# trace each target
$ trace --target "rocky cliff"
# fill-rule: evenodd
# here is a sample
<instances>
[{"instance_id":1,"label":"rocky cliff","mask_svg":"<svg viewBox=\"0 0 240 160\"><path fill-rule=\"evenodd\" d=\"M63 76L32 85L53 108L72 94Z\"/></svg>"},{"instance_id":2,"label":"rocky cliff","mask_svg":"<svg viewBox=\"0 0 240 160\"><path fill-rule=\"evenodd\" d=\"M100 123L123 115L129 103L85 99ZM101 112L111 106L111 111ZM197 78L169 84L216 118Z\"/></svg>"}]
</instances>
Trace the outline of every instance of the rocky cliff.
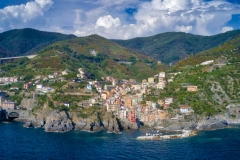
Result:
<instances>
[{"instance_id":1,"label":"rocky cliff","mask_svg":"<svg viewBox=\"0 0 240 160\"><path fill-rule=\"evenodd\" d=\"M127 119L123 121L121 121L115 117L112 113L104 112L100 115L99 114L95 114L86 118L82 118L78 116L78 112L73 112L61 111L53 110L46 106L42 107L44 108L38 110L33 113L31 113L31 118L29 118L29 121L24 124L24 127L41 127L45 129L45 131L50 132L66 132L75 129L75 130L96 131L106 130L110 132L114 132L117 133L121 131L121 130L134 129L138 129L139 127L138 123L130 123Z\"/></svg>"}]
</instances>

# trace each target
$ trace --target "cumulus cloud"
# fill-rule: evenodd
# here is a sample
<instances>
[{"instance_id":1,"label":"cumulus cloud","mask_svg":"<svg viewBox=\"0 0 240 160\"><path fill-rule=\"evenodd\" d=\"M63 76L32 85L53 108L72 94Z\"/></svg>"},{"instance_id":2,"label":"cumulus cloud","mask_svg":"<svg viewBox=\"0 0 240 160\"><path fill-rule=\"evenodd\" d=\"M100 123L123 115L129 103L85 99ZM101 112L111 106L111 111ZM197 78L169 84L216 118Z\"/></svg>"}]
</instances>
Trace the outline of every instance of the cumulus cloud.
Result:
<instances>
[{"instance_id":1,"label":"cumulus cloud","mask_svg":"<svg viewBox=\"0 0 240 160\"><path fill-rule=\"evenodd\" d=\"M97 19L99 20L97 20L95 28L102 27L106 28L107 29L113 28L112 29L119 27L121 24L121 22L119 18L114 18L110 15L106 15L108 16L104 16Z\"/></svg>"},{"instance_id":2,"label":"cumulus cloud","mask_svg":"<svg viewBox=\"0 0 240 160\"><path fill-rule=\"evenodd\" d=\"M93 10L98 13L93 15L91 10L87 13L80 13L88 19L95 20L94 25L92 22L85 25L75 25L76 32L81 29L80 35L85 35L89 33L95 33L99 34L108 38L115 38L126 39L135 37L140 36L147 36L163 32L170 31L177 31L190 33L202 35L210 35L219 33L231 29L231 28L225 26L226 23L231 20L233 14L240 14L240 5L231 3L224 0L205 1L203 0L160 0L144 1L140 3L133 0L123 0L117 1L103 0L94 3L101 5ZM136 7L137 11L133 16L135 23L132 24L127 22L122 15L107 9L105 7L120 5L133 4L133 3L137 3Z\"/></svg>"},{"instance_id":3,"label":"cumulus cloud","mask_svg":"<svg viewBox=\"0 0 240 160\"><path fill-rule=\"evenodd\" d=\"M146 0L120 0L116 1L110 0L85 0L87 1L72 0L68 1L64 0L35 0L22 5L5 7L0 12L0 23L2 28L10 28L19 27L19 24L26 26L39 20L39 17L42 17L42 23L38 22L34 24L35 28L51 31L74 34L78 36L85 36L94 33L98 34L107 38L126 39L142 36L148 36L164 32L171 31L184 32L202 35L212 35L234 29L226 25L232 18L232 14L240 14L240 5L231 3L226 0L150 0L152 1ZM130 15L124 11L127 8L134 8L135 12ZM131 16L131 22L129 19Z\"/></svg>"},{"instance_id":4,"label":"cumulus cloud","mask_svg":"<svg viewBox=\"0 0 240 160\"><path fill-rule=\"evenodd\" d=\"M2 26L6 26L7 25L11 27L9 28L14 28L18 26L19 25L26 23L31 20L40 16L43 16L45 11L49 10L51 6L52 6L54 2L51 0L34 0L36 1L31 1L25 4L10 6L8 6L0 10L0 23Z\"/></svg>"},{"instance_id":5,"label":"cumulus cloud","mask_svg":"<svg viewBox=\"0 0 240 160\"><path fill-rule=\"evenodd\" d=\"M233 30L233 27L222 27L221 33L225 33L225 32Z\"/></svg>"},{"instance_id":6,"label":"cumulus cloud","mask_svg":"<svg viewBox=\"0 0 240 160\"><path fill-rule=\"evenodd\" d=\"M176 31L190 33L192 30L192 26L179 26L177 25L175 29Z\"/></svg>"}]
</instances>

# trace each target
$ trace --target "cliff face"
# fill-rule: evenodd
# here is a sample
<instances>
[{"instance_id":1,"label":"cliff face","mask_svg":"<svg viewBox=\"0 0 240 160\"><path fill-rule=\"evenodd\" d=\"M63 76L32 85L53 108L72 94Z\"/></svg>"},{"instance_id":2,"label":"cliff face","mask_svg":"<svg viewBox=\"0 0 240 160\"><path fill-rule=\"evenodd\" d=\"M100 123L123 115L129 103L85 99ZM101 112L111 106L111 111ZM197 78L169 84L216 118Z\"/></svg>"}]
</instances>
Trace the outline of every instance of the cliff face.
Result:
<instances>
[{"instance_id":1,"label":"cliff face","mask_svg":"<svg viewBox=\"0 0 240 160\"><path fill-rule=\"evenodd\" d=\"M33 113L31 113L31 117L29 120L29 122L25 123L24 127L41 127L45 129L45 131L50 132L66 132L75 129L75 130L96 131L106 130L110 132L114 132L117 133L121 131L121 130L132 129L138 129L139 126L136 122L135 124L131 123L127 120L123 121L121 121L111 114L106 112L100 116L99 114L95 114L87 118L82 118L78 116L77 117L78 112L70 112L64 111L58 112L60 111L52 110L46 106L41 109L40 109Z\"/></svg>"}]
</instances>

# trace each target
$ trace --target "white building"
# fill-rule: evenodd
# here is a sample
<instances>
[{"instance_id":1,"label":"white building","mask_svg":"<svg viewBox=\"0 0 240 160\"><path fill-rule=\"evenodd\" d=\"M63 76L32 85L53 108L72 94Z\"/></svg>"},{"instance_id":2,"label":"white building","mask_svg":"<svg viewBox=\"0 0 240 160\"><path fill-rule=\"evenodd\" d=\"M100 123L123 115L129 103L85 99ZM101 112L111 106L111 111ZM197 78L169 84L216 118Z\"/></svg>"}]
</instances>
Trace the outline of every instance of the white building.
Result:
<instances>
[{"instance_id":1,"label":"white building","mask_svg":"<svg viewBox=\"0 0 240 160\"><path fill-rule=\"evenodd\" d=\"M43 86L42 84L38 84L40 85L36 85L36 89L38 90L42 90Z\"/></svg>"},{"instance_id":2,"label":"white building","mask_svg":"<svg viewBox=\"0 0 240 160\"><path fill-rule=\"evenodd\" d=\"M173 103L173 98L166 98L165 100L165 104L169 105L169 104Z\"/></svg>"},{"instance_id":3,"label":"white building","mask_svg":"<svg viewBox=\"0 0 240 160\"><path fill-rule=\"evenodd\" d=\"M71 105L67 102L63 102L65 103L63 104L65 107L69 107Z\"/></svg>"},{"instance_id":4,"label":"white building","mask_svg":"<svg viewBox=\"0 0 240 160\"><path fill-rule=\"evenodd\" d=\"M185 106L181 106L180 109L180 113L187 114L193 112L192 108L190 107Z\"/></svg>"},{"instance_id":5,"label":"white building","mask_svg":"<svg viewBox=\"0 0 240 160\"><path fill-rule=\"evenodd\" d=\"M125 110L122 110L118 111L119 118L121 119L125 119L127 116L127 111Z\"/></svg>"},{"instance_id":6,"label":"white building","mask_svg":"<svg viewBox=\"0 0 240 160\"><path fill-rule=\"evenodd\" d=\"M165 78L166 75L165 72L160 72L159 75L159 77Z\"/></svg>"}]
</instances>

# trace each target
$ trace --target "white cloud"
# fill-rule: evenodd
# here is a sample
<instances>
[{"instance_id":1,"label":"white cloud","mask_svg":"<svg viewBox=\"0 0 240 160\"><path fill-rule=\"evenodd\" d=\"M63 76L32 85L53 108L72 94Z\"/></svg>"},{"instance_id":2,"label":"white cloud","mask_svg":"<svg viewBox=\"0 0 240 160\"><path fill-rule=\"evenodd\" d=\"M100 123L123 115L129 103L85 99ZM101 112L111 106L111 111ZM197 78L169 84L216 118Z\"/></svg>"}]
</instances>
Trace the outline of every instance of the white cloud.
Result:
<instances>
[{"instance_id":1,"label":"white cloud","mask_svg":"<svg viewBox=\"0 0 240 160\"><path fill-rule=\"evenodd\" d=\"M119 18L114 18L110 15L106 15L108 16L104 16L99 18L98 19L96 23L95 28L102 27L103 27L107 29L114 28L112 29L119 27L121 24L121 22Z\"/></svg>"},{"instance_id":2,"label":"white cloud","mask_svg":"<svg viewBox=\"0 0 240 160\"><path fill-rule=\"evenodd\" d=\"M86 13L81 12L75 19L78 19L79 15L84 16L86 20L81 23L75 23L75 31L79 31L78 35L87 35L92 33L96 33L108 38L115 38L126 39L141 36L147 36L168 31L177 31L203 35L210 35L219 33L223 31L226 23L231 20L233 14L240 14L240 5L230 3L224 0L216 0L207 2L203 0L155 0L138 3L134 0L121 0L117 1L105 0L100 0L94 3L100 6L91 10ZM122 16L122 13L116 12L108 8L119 6L123 6L127 8L127 5L131 5L133 3L137 3L137 12L133 16L135 23L131 24L125 20L126 17Z\"/></svg>"},{"instance_id":3,"label":"white cloud","mask_svg":"<svg viewBox=\"0 0 240 160\"><path fill-rule=\"evenodd\" d=\"M175 31L179 32L183 32L190 33L192 30L192 26L179 26L177 25L175 29Z\"/></svg>"},{"instance_id":4,"label":"white cloud","mask_svg":"<svg viewBox=\"0 0 240 160\"><path fill-rule=\"evenodd\" d=\"M129 0L88 0L84 1L74 0L35 0L22 5L12 6L6 7L0 10L0 25L4 30L19 27L27 27L32 26L38 29L50 31L55 31L70 34L74 34L78 36L83 36L95 33L107 38L126 39L142 36L148 36L168 31L177 31L203 35L211 35L220 33L230 29L231 26L225 26L231 19L233 14L240 14L240 5L231 3L226 0L213 0L209 1L201 0L153 0L149 1ZM136 10L133 15L129 16L125 11L126 8L135 8Z\"/></svg>"},{"instance_id":5,"label":"white cloud","mask_svg":"<svg viewBox=\"0 0 240 160\"><path fill-rule=\"evenodd\" d=\"M51 6L52 6L54 2L51 0L34 0L36 1L31 1L25 4L10 6L8 6L0 10L0 24L4 26L8 25L10 28L14 28L18 26L21 26L21 24L24 24L31 20L40 16L43 16L45 11L49 10Z\"/></svg>"},{"instance_id":6,"label":"white cloud","mask_svg":"<svg viewBox=\"0 0 240 160\"><path fill-rule=\"evenodd\" d=\"M224 33L228 31L232 31L233 29L233 27L222 27L221 33Z\"/></svg>"}]
</instances>

